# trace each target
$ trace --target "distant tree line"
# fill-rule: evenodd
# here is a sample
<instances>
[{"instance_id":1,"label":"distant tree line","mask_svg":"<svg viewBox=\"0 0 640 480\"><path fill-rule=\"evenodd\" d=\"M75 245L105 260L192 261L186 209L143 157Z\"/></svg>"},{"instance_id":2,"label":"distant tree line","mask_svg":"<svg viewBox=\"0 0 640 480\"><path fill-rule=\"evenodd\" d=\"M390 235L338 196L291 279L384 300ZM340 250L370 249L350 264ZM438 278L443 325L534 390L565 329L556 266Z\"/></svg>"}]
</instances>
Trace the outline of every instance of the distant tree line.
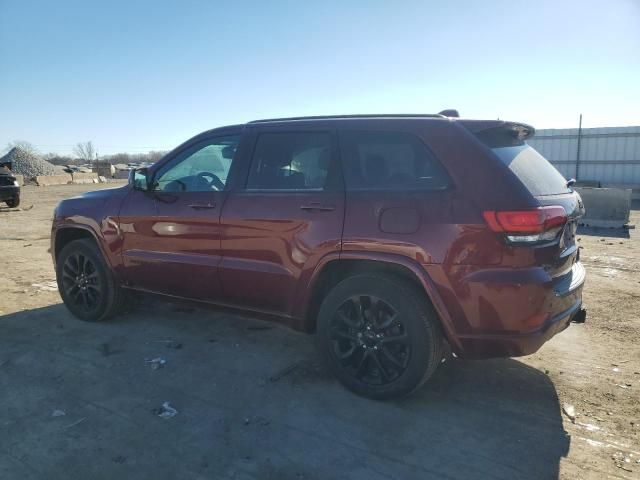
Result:
<instances>
[{"instance_id":1,"label":"distant tree line","mask_svg":"<svg viewBox=\"0 0 640 480\"><path fill-rule=\"evenodd\" d=\"M10 150L15 147L19 148L33 155L39 155L41 158L54 165L76 165L89 164L96 161L107 162L114 164L142 163L144 162L153 163L160 159L166 152L162 151L150 151L146 153L138 153L134 154L122 152L110 155L103 155L99 156L97 150L91 141L78 143L73 149L73 156L61 155L52 152L41 155L35 146L29 142L21 140L16 140L8 143L5 152Z\"/></svg>"}]
</instances>

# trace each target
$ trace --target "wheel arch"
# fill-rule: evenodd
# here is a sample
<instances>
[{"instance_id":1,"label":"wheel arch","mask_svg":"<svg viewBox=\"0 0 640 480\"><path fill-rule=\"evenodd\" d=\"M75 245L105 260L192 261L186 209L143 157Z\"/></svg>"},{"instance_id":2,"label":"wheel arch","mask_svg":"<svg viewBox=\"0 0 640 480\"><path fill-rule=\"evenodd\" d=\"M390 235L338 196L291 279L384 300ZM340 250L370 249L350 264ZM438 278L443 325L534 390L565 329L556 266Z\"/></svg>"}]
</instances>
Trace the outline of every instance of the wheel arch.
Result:
<instances>
[{"instance_id":1,"label":"wheel arch","mask_svg":"<svg viewBox=\"0 0 640 480\"><path fill-rule=\"evenodd\" d=\"M459 346L449 313L433 282L426 271L420 265L408 258L391 254L373 254L369 252L344 252L339 256L333 256L322 260L316 268L308 285L306 301L302 304L305 310L301 312L302 324L301 329L308 332L315 332L318 312L323 299L330 289L345 278L352 275L364 273L380 273L404 279L412 283L426 294L436 311L440 323L445 336L454 349Z\"/></svg>"},{"instance_id":2,"label":"wheel arch","mask_svg":"<svg viewBox=\"0 0 640 480\"><path fill-rule=\"evenodd\" d=\"M102 245L94 231L88 226L74 224L76 225L61 226L56 230L55 235L53 249L53 254L54 264L55 264L60 253L66 245L73 241L81 239L88 239L94 242L105 260L111 269L111 265L108 254L106 255Z\"/></svg>"}]
</instances>

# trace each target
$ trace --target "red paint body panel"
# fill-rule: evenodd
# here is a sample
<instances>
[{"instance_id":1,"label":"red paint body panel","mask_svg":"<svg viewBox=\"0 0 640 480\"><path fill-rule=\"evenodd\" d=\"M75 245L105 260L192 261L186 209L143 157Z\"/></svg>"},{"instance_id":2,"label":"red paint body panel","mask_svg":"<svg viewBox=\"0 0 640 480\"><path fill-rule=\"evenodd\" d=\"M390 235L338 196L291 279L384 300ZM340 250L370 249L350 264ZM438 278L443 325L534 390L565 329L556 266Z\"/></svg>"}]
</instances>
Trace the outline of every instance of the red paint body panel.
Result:
<instances>
[{"instance_id":1,"label":"red paint body panel","mask_svg":"<svg viewBox=\"0 0 640 480\"><path fill-rule=\"evenodd\" d=\"M120 222L123 240L121 252L125 269L124 277L128 286L162 293L208 301L218 300L222 295L222 288L218 272L218 265L221 259L220 250L221 239L220 216L221 206L224 202L225 192L187 192L180 195L153 195L133 190L123 204L120 214ZM212 208L193 208L192 205L202 205Z\"/></svg>"},{"instance_id":2,"label":"red paint body panel","mask_svg":"<svg viewBox=\"0 0 640 480\"><path fill-rule=\"evenodd\" d=\"M584 274L573 239L574 223L568 223L557 242L533 246L511 245L487 226L481 212L488 210L519 210L559 204L573 220L581 213L580 198L574 193L535 198L465 126L465 122L438 118L368 118L281 122L245 126L225 191L166 194L138 191L129 186L92 193L62 202L57 208L52 231L52 253L58 253L65 229L78 228L91 233L123 286L274 314L296 329L310 330L309 310L317 282L328 265L365 260L400 267L411 274L433 303L449 343L458 355L475 358L528 354L537 350L546 340L563 329L580 307ZM400 131L417 136L440 161L452 180L449 188L433 191L351 191L341 186L323 191L252 191L245 188L251 154L257 131L302 131L306 129L334 132L336 139L349 130ZM150 175L190 146L209 136L226 134L228 128L206 132L183 144L150 169ZM472 123L473 130L483 128L485 123ZM341 157L336 140L335 162ZM195 204L208 205L203 209L190 207Z\"/></svg>"},{"instance_id":3,"label":"red paint body panel","mask_svg":"<svg viewBox=\"0 0 640 480\"><path fill-rule=\"evenodd\" d=\"M222 252L223 258L220 268L225 298L231 303L283 314L290 316L294 314L300 280L314 269L323 255L340 251L344 211L344 194L327 192L291 193L257 192L239 192L230 194L224 206L221 223L223 230ZM332 210L304 211L299 207L315 203L333 208Z\"/></svg>"}]
</instances>

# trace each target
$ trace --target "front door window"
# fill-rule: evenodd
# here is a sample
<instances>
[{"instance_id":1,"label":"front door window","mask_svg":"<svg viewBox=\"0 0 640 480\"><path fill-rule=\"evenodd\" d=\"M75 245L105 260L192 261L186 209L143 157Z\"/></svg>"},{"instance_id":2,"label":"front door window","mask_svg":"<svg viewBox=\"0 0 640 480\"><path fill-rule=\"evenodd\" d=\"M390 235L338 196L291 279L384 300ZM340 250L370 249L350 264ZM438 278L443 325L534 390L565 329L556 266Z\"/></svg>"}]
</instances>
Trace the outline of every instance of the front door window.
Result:
<instances>
[{"instance_id":1,"label":"front door window","mask_svg":"<svg viewBox=\"0 0 640 480\"><path fill-rule=\"evenodd\" d=\"M225 187L233 158L239 142L240 137L235 135L211 139L190 149L175 161L160 170L156 176L154 184L154 190L164 192L203 192L222 191Z\"/></svg>"}]
</instances>

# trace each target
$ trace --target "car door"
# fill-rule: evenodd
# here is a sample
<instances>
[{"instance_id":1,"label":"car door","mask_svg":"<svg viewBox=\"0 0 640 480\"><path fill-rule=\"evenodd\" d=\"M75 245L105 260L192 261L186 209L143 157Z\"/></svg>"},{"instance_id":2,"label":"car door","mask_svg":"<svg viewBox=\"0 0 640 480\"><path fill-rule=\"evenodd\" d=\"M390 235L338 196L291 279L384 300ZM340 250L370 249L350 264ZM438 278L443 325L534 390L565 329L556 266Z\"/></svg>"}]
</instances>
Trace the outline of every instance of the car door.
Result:
<instances>
[{"instance_id":1,"label":"car door","mask_svg":"<svg viewBox=\"0 0 640 480\"><path fill-rule=\"evenodd\" d=\"M223 230L220 272L225 298L230 303L253 309L288 315L292 313L298 287L325 254L340 251L344 209L344 195L337 158L336 135L332 130L294 127L281 129L264 126L252 129L253 152L247 166L245 187L230 192L222 211L221 224Z\"/></svg>"},{"instance_id":2,"label":"car door","mask_svg":"<svg viewBox=\"0 0 640 480\"><path fill-rule=\"evenodd\" d=\"M204 300L217 300L222 291L218 270L220 258L220 211L226 195L225 190L232 164L240 139L239 131L205 138L189 145L153 171L149 180L149 191L142 192L133 190L120 211L120 222L123 235L123 264L128 285L134 288L178 296Z\"/></svg>"}]
</instances>

